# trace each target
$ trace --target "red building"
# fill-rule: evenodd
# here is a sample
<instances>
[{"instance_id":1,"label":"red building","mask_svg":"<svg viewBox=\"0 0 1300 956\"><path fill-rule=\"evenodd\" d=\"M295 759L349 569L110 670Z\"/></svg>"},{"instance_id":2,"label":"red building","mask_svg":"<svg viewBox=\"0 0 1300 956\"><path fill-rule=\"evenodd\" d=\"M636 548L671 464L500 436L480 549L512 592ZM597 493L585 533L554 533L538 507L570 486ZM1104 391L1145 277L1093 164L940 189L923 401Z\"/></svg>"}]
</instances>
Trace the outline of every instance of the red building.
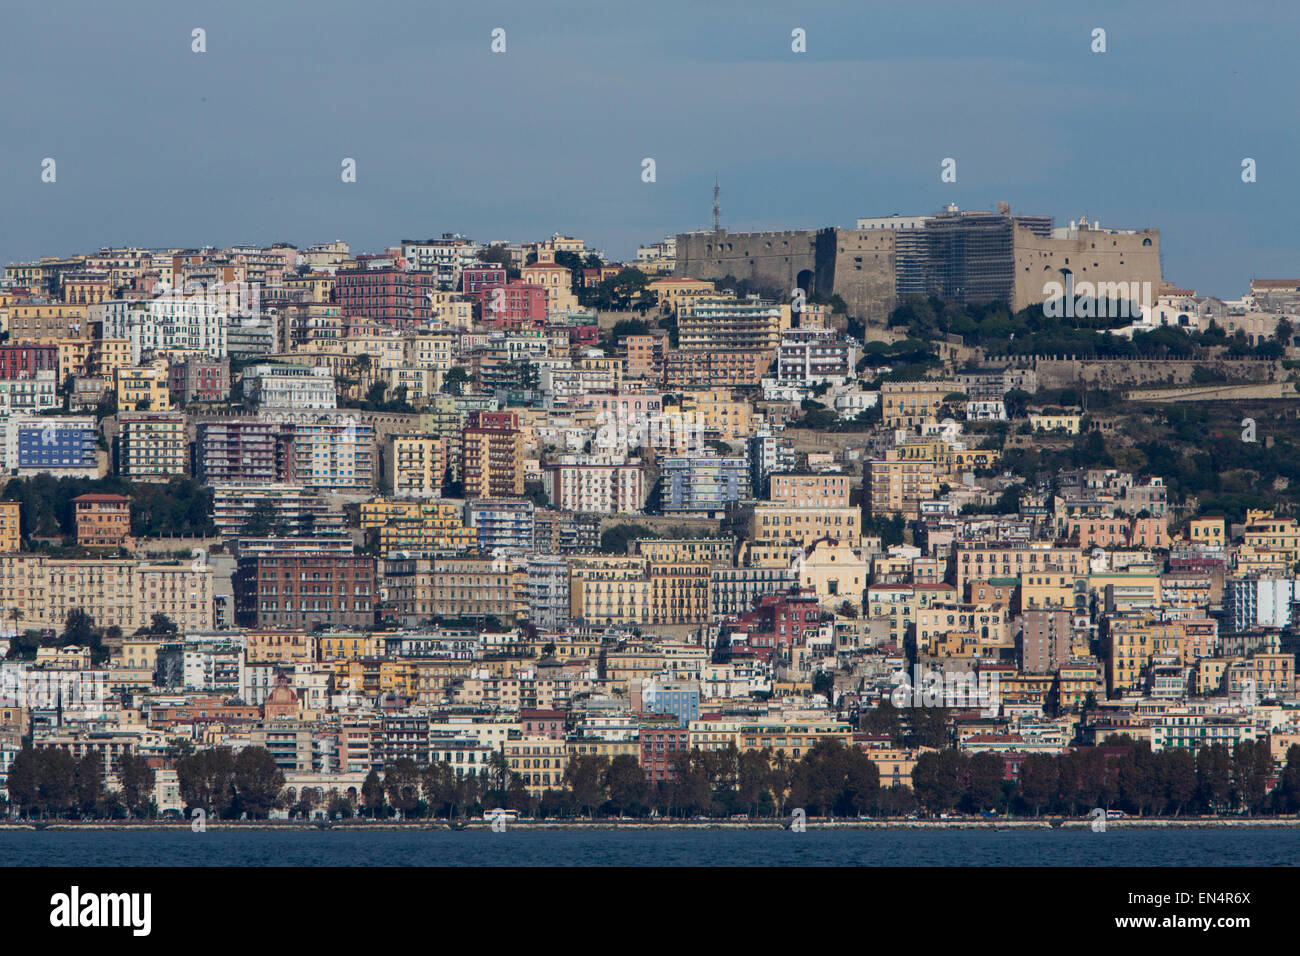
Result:
<instances>
[{"instance_id":1,"label":"red building","mask_svg":"<svg viewBox=\"0 0 1300 956\"><path fill-rule=\"evenodd\" d=\"M810 589L793 588L788 591L760 596L756 601L754 610L745 612L738 618L723 625L724 633L735 635L739 632L745 635L741 648L746 648L758 658L768 660L776 648L783 646L803 646L820 631L821 611L816 592Z\"/></svg>"},{"instance_id":2,"label":"red building","mask_svg":"<svg viewBox=\"0 0 1300 956\"><path fill-rule=\"evenodd\" d=\"M13 379L43 370L58 370L58 347L53 345L33 345L16 344L0 346L0 379Z\"/></svg>"},{"instance_id":3,"label":"red building","mask_svg":"<svg viewBox=\"0 0 1300 956\"><path fill-rule=\"evenodd\" d=\"M223 402L228 399L230 390L228 362L223 359L195 356L189 356L183 360L172 361L169 366L168 385L172 404L182 406L191 402Z\"/></svg>"},{"instance_id":4,"label":"red building","mask_svg":"<svg viewBox=\"0 0 1300 956\"><path fill-rule=\"evenodd\" d=\"M675 755L689 751L689 728L678 726L676 719L669 721L642 722L639 733L641 765L647 780L652 783L674 780L673 759Z\"/></svg>"},{"instance_id":5,"label":"red building","mask_svg":"<svg viewBox=\"0 0 1300 956\"><path fill-rule=\"evenodd\" d=\"M547 293L543 286L516 281L508 283L483 287L478 294L483 325L488 328L513 328L525 325L539 326L545 323L547 315Z\"/></svg>"},{"instance_id":6,"label":"red building","mask_svg":"<svg viewBox=\"0 0 1300 956\"><path fill-rule=\"evenodd\" d=\"M477 295L487 288L506 285L508 280L506 270L503 266L495 265L468 266L462 270L462 292L467 295Z\"/></svg>"},{"instance_id":7,"label":"red building","mask_svg":"<svg viewBox=\"0 0 1300 956\"><path fill-rule=\"evenodd\" d=\"M429 294L437 290L436 275L428 272L408 272L393 268L340 270L336 276L334 290L335 301L340 305L344 314L363 316L378 322L400 328L408 328L427 323L431 317Z\"/></svg>"},{"instance_id":8,"label":"red building","mask_svg":"<svg viewBox=\"0 0 1300 956\"><path fill-rule=\"evenodd\" d=\"M498 411L479 410L471 414L470 427L502 429L517 429L519 425L518 412L506 410Z\"/></svg>"},{"instance_id":9,"label":"red building","mask_svg":"<svg viewBox=\"0 0 1300 956\"><path fill-rule=\"evenodd\" d=\"M372 556L321 552L311 553L247 554L238 560L235 581L236 622L241 626L309 629L317 625L354 628L373 627L376 590L376 562Z\"/></svg>"},{"instance_id":10,"label":"red building","mask_svg":"<svg viewBox=\"0 0 1300 956\"><path fill-rule=\"evenodd\" d=\"M571 346L596 346L599 342L599 327L595 325L585 325L581 326L570 326L566 328Z\"/></svg>"}]
</instances>

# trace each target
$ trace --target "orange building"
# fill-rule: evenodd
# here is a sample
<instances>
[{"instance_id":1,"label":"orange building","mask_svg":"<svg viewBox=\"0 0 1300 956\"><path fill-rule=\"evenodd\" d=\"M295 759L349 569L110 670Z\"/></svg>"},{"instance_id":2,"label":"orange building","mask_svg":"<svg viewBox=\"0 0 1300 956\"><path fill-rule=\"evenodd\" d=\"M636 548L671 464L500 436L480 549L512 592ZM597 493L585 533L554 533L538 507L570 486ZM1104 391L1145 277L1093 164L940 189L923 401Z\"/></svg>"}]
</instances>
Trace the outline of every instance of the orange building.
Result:
<instances>
[{"instance_id":1,"label":"orange building","mask_svg":"<svg viewBox=\"0 0 1300 956\"><path fill-rule=\"evenodd\" d=\"M15 553L20 551L21 541L20 518L20 501L0 501L0 553Z\"/></svg>"},{"instance_id":2,"label":"orange building","mask_svg":"<svg viewBox=\"0 0 1300 956\"><path fill-rule=\"evenodd\" d=\"M77 544L88 547L118 547L130 538L130 498L112 494L84 494L74 499Z\"/></svg>"},{"instance_id":3,"label":"orange building","mask_svg":"<svg viewBox=\"0 0 1300 956\"><path fill-rule=\"evenodd\" d=\"M524 436L517 426L518 418L512 414L484 412L478 414L476 424L463 431L462 458L463 489L465 498L519 497L524 494Z\"/></svg>"}]
</instances>

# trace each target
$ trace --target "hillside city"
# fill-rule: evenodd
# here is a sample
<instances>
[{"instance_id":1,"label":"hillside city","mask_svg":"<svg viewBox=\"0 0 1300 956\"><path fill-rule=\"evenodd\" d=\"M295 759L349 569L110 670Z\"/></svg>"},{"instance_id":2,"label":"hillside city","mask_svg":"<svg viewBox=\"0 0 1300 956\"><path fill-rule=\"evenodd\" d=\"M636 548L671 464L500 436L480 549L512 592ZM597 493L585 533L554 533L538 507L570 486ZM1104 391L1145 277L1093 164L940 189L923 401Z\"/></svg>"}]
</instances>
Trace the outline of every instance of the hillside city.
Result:
<instances>
[{"instance_id":1,"label":"hillside city","mask_svg":"<svg viewBox=\"0 0 1300 956\"><path fill-rule=\"evenodd\" d=\"M622 263L568 235L514 243L447 234L358 253L344 241L174 249L114 248L7 264L0 287L0 626L0 812L27 818L470 819L502 808L521 818L886 817L1276 814L1300 812L1300 710L1295 677L1300 586L1300 279L1243 279L1238 300L1176 286L1162 274L1159 231L1015 213L998 208L859 219L853 227L735 234L715 226L650 243Z\"/></svg>"}]
</instances>

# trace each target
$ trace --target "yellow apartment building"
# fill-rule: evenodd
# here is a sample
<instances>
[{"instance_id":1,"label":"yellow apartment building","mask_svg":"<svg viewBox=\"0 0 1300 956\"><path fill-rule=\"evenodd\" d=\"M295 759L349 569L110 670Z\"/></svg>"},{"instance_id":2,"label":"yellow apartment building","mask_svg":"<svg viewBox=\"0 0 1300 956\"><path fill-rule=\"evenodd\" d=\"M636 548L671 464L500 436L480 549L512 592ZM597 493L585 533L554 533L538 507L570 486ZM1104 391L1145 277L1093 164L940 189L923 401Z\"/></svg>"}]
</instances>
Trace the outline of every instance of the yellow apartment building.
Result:
<instances>
[{"instance_id":1,"label":"yellow apartment building","mask_svg":"<svg viewBox=\"0 0 1300 956\"><path fill-rule=\"evenodd\" d=\"M861 510L854 507L799 507L773 502L756 502L753 507L749 522L749 537L750 541L806 547L817 540L829 537L857 547L861 542Z\"/></svg>"},{"instance_id":2,"label":"yellow apartment building","mask_svg":"<svg viewBox=\"0 0 1300 956\"><path fill-rule=\"evenodd\" d=\"M449 464L447 440L440 436L410 435L392 435L384 443L384 466L389 479L388 488L396 496L427 497L441 497L443 484Z\"/></svg>"},{"instance_id":3,"label":"yellow apartment building","mask_svg":"<svg viewBox=\"0 0 1300 956\"><path fill-rule=\"evenodd\" d=\"M21 549L20 501L0 501L0 553L18 553Z\"/></svg>"}]
</instances>

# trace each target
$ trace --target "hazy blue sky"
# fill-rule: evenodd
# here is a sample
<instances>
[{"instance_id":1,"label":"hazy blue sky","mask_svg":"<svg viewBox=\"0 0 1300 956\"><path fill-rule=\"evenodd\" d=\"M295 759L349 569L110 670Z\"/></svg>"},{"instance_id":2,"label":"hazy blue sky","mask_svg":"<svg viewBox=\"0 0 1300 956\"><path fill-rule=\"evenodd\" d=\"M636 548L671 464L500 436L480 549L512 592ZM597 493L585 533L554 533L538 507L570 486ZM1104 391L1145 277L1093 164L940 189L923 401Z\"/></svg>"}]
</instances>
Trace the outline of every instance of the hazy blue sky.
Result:
<instances>
[{"instance_id":1,"label":"hazy blue sky","mask_svg":"<svg viewBox=\"0 0 1300 956\"><path fill-rule=\"evenodd\" d=\"M626 258L643 242L708 225L714 172L722 179L723 225L732 230L852 225L857 216L931 213L948 202L985 210L1006 199L1015 211L1053 215L1059 225L1084 213L1108 226L1161 228L1166 278L1211 294L1235 298L1253 276L1300 276L1294 215L1300 195L1300 87L1295 78L1300 5L1286 2L999 2L635 3L280 0L77 2L10 0L0 13L0 85L7 101L0 147L0 261L91 251L103 245L182 246L347 239L355 250L377 250L400 239L460 231L476 239L536 240L559 230ZM939 163L951 155L958 163L956 184L940 183ZM57 160L57 183L42 184L39 164L47 156ZM1258 182L1241 183L1241 158L1257 159ZM342 158L357 159L358 182L340 182ZM1090 52L1092 28L1107 29L1107 53ZM507 30L507 53L490 52L490 30ZM191 53L192 28L207 30L207 53ZM807 30L807 54L790 52L794 27ZM657 162L657 183L641 182L641 159Z\"/></svg>"}]
</instances>

